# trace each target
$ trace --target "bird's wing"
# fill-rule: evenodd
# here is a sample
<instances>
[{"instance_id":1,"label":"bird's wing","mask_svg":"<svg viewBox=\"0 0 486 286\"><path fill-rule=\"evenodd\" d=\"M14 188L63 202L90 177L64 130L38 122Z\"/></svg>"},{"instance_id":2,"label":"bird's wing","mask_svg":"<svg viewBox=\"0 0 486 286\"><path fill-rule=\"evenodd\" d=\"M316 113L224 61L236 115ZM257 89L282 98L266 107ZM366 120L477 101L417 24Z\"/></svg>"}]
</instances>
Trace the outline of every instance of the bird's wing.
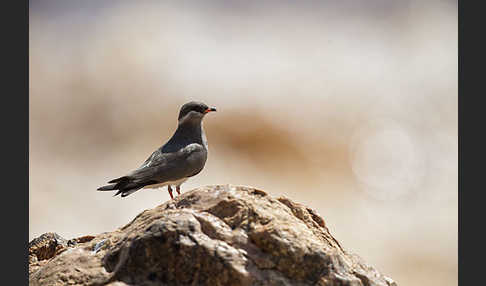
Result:
<instances>
[{"instance_id":1,"label":"bird's wing","mask_svg":"<svg viewBox=\"0 0 486 286\"><path fill-rule=\"evenodd\" d=\"M207 156L206 150L201 144L193 143L183 148L176 152L168 153L163 153L158 150L153 153L144 163L141 167L133 171L127 176L132 183L137 183L154 182L160 183L168 181L176 180L194 175L201 171L205 163Z\"/></svg>"}]
</instances>

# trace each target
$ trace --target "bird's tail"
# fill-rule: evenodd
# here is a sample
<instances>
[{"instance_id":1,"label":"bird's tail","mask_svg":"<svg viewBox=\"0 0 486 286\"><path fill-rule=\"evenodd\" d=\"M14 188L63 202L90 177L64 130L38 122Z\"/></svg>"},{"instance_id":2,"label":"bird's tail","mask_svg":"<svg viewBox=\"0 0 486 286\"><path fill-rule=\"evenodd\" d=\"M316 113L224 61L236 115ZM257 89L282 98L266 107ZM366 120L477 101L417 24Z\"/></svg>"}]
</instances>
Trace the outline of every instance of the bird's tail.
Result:
<instances>
[{"instance_id":1,"label":"bird's tail","mask_svg":"<svg viewBox=\"0 0 486 286\"><path fill-rule=\"evenodd\" d=\"M121 197L125 197L141 189L142 188L143 188L143 186L141 187L136 187L138 188L130 189L118 190L118 192L113 196L118 196L116 195L121 194Z\"/></svg>"},{"instance_id":2,"label":"bird's tail","mask_svg":"<svg viewBox=\"0 0 486 286\"><path fill-rule=\"evenodd\" d=\"M109 184L111 185L107 185L97 188L97 190L101 191L105 191L116 190L116 184Z\"/></svg>"},{"instance_id":3,"label":"bird's tail","mask_svg":"<svg viewBox=\"0 0 486 286\"><path fill-rule=\"evenodd\" d=\"M109 181L108 183L112 183L108 185L107 185L97 188L98 191L108 191L117 190L117 191L114 196L121 194L121 197L125 197L135 192L144 187L144 185L139 185L135 184L132 182L130 182L130 178L126 176Z\"/></svg>"}]
</instances>

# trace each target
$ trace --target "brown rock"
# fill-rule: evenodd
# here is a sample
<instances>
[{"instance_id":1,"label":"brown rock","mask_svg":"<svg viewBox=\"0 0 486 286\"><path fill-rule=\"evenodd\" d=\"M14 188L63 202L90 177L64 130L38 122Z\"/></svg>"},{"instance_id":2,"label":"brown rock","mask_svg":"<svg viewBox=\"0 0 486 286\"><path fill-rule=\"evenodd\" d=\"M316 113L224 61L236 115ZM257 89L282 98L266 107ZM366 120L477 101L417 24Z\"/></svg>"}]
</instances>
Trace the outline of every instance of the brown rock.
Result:
<instances>
[{"instance_id":1,"label":"brown rock","mask_svg":"<svg viewBox=\"0 0 486 286\"><path fill-rule=\"evenodd\" d=\"M183 194L153 209L144 211L128 224L111 233L104 233L77 243L63 246L64 251L43 260L45 264L31 267L40 261L29 262L31 268L30 285L252 285L338 285L389 286L396 285L391 279L384 276L361 260L358 256L347 253L331 235L322 218L313 210L284 198L274 199L262 191L247 187L225 185L200 188Z\"/></svg>"},{"instance_id":2,"label":"brown rock","mask_svg":"<svg viewBox=\"0 0 486 286\"><path fill-rule=\"evenodd\" d=\"M51 258L60 250L67 246L67 240L66 240L55 233L45 233L39 237L32 240L29 244L29 259L34 259L35 261L39 261Z\"/></svg>"}]
</instances>

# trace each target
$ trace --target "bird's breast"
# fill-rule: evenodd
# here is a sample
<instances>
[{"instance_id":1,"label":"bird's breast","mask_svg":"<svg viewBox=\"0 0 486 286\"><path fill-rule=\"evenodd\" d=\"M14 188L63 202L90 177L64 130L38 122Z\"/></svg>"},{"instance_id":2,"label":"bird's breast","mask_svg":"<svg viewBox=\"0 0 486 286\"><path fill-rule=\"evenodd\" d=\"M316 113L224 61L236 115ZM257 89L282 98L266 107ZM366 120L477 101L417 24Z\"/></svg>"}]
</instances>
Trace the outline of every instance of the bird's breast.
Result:
<instances>
[{"instance_id":1,"label":"bird's breast","mask_svg":"<svg viewBox=\"0 0 486 286\"><path fill-rule=\"evenodd\" d=\"M204 146L207 151L208 149L208 145L206 136L203 128L202 123L201 124L201 137L203 145Z\"/></svg>"}]
</instances>

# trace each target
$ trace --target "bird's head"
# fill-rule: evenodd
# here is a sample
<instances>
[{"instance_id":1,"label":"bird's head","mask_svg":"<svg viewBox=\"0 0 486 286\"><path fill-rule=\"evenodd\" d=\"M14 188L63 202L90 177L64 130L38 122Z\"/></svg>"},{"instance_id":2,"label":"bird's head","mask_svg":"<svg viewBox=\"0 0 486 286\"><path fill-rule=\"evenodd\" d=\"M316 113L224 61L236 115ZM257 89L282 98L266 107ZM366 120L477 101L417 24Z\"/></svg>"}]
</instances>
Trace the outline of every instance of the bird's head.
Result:
<instances>
[{"instance_id":1,"label":"bird's head","mask_svg":"<svg viewBox=\"0 0 486 286\"><path fill-rule=\"evenodd\" d=\"M216 108L209 107L205 104L201 102L192 101L183 105L180 110L178 118L179 122L194 121L201 121L204 116L208 113L211 112L216 111Z\"/></svg>"}]
</instances>

